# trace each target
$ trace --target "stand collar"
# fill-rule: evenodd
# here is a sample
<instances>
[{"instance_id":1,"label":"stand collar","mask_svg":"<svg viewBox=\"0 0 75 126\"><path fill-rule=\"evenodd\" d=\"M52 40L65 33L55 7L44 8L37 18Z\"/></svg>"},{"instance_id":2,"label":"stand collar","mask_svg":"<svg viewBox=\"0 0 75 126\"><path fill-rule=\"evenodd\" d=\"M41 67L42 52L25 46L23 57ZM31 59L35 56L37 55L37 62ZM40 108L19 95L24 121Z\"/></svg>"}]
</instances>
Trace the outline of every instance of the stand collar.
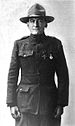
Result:
<instances>
[{"instance_id":1,"label":"stand collar","mask_svg":"<svg viewBox=\"0 0 75 126\"><path fill-rule=\"evenodd\" d=\"M31 44L36 44L43 43L45 40L46 36L43 32L43 34L37 35L30 34L29 41Z\"/></svg>"}]
</instances>

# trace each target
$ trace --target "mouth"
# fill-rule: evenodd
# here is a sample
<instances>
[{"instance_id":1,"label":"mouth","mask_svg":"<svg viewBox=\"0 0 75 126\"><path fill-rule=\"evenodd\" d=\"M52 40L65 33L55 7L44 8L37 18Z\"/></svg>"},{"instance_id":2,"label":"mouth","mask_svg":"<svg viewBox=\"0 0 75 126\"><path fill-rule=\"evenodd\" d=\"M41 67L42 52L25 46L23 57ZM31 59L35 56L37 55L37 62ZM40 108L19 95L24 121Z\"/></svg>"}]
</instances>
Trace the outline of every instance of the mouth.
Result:
<instances>
[{"instance_id":1,"label":"mouth","mask_svg":"<svg viewBox=\"0 0 75 126\"><path fill-rule=\"evenodd\" d=\"M39 30L39 28L37 27L35 28L32 29L34 30Z\"/></svg>"}]
</instances>

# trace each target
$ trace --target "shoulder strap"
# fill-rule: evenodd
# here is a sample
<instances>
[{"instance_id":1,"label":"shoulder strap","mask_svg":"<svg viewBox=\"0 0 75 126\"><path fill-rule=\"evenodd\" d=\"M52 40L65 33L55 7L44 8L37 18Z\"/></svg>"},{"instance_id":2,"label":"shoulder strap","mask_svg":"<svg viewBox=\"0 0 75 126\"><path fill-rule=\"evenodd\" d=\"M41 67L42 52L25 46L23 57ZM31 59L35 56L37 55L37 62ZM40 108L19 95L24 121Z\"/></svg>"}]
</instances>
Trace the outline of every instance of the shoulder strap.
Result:
<instances>
[{"instance_id":1,"label":"shoulder strap","mask_svg":"<svg viewBox=\"0 0 75 126\"><path fill-rule=\"evenodd\" d=\"M25 36L20 39L21 40L28 38L30 36Z\"/></svg>"}]
</instances>

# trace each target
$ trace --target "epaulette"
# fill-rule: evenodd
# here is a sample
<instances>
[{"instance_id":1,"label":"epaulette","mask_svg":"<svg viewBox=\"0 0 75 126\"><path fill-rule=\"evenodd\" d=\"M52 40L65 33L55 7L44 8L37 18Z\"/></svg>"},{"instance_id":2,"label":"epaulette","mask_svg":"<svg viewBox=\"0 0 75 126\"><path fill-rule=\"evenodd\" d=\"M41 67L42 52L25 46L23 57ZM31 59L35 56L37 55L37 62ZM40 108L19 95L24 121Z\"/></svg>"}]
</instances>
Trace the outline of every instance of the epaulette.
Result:
<instances>
[{"instance_id":1,"label":"epaulette","mask_svg":"<svg viewBox=\"0 0 75 126\"><path fill-rule=\"evenodd\" d=\"M56 44L60 44L61 42L61 40L53 36L48 36L49 40L51 40L53 44L55 43Z\"/></svg>"},{"instance_id":2,"label":"epaulette","mask_svg":"<svg viewBox=\"0 0 75 126\"><path fill-rule=\"evenodd\" d=\"M18 40L22 40L28 38L30 36L25 36L21 38Z\"/></svg>"},{"instance_id":3,"label":"epaulette","mask_svg":"<svg viewBox=\"0 0 75 126\"><path fill-rule=\"evenodd\" d=\"M62 44L60 39L59 39L54 36L48 36L48 40L49 46L51 49L52 47L54 51L55 50L60 47L61 47Z\"/></svg>"}]
</instances>

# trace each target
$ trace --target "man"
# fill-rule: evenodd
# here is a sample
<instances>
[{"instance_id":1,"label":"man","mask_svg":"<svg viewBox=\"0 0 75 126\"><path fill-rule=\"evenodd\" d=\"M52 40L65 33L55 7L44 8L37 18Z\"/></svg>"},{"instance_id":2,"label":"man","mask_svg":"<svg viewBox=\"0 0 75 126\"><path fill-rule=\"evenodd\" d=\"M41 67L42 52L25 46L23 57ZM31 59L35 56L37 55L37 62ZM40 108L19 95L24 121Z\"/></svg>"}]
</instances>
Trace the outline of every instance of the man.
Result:
<instances>
[{"instance_id":1,"label":"man","mask_svg":"<svg viewBox=\"0 0 75 126\"><path fill-rule=\"evenodd\" d=\"M61 120L61 116L63 113L63 107L67 106L68 104L68 90L69 82L68 71L66 61L64 54L63 49L61 42L61 41L54 37L48 36L45 35L44 31L47 26L47 23L53 22L54 18L54 17L50 16L46 16L46 12L44 8L40 5L39 4L35 4L29 9L28 14L28 15L29 16L20 18L20 22L26 23L30 31L30 36L24 37L20 39L15 42L12 54L10 67L8 77L7 98L7 105L10 106L11 115L15 118L16 126L60 126ZM19 86L18 84L18 79L19 71L21 68L21 78ZM58 82L58 86L56 88L56 86L54 78L56 72Z\"/></svg>"}]
</instances>

